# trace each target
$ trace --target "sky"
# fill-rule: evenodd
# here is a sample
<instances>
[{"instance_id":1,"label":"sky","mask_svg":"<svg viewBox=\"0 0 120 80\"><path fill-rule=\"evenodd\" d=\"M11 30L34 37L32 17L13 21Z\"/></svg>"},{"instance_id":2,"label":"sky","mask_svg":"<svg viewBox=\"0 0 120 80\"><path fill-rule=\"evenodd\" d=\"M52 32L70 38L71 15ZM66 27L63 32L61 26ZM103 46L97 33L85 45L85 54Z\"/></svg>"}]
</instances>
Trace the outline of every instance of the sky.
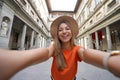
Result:
<instances>
[{"instance_id":1,"label":"sky","mask_svg":"<svg viewBox=\"0 0 120 80\"><path fill-rule=\"evenodd\" d=\"M50 0L51 6L52 11L57 11L55 10L60 11L74 11L76 3L77 3L77 0Z\"/></svg>"}]
</instances>

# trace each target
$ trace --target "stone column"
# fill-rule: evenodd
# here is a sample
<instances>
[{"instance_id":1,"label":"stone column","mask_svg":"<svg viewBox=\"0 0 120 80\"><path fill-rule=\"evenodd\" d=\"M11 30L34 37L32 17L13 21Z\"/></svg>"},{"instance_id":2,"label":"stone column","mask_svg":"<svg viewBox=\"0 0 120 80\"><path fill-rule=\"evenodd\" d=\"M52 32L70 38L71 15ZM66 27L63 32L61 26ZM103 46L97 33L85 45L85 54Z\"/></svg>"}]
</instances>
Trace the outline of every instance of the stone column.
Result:
<instances>
[{"instance_id":1,"label":"stone column","mask_svg":"<svg viewBox=\"0 0 120 80\"><path fill-rule=\"evenodd\" d=\"M96 42L96 49L99 49L99 43L98 34L99 33L95 32L95 36Z\"/></svg>"},{"instance_id":2,"label":"stone column","mask_svg":"<svg viewBox=\"0 0 120 80\"><path fill-rule=\"evenodd\" d=\"M33 48L33 44L34 38L34 31L32 31L30 43L30 48Z\"/></svg>"},{"instance_id":3,"label":"stone column","mask_svg":"<svg viewBox=\"0 0 120 80\"><path fill-rule=\"evenodd\" d=\"M110 31L109 27L106 27L106 34L108 47L108 51L111 51L112 49L112 44Z\"/></svg>"},{"instance_id":4,"label":"stone column","mask_svg":"<svg viewBox=\"0 0 120 80\"><path fill-rule=\"evenodd\" d=\"M79 45L81 45L81 39L79 39Z\"/></svg>"},{"instance_id":5,"label":"stone column","mask_svg":"<svg viewBox=\"0 0 120 80\"><path fill-rule=\"evenodd\" d=\"M20 50L24 50L25 49L24 45L25 43L25 39L27 26L28 25L24 25L23 28L21 39L21 41Z\"/></svg>"},{"instance_id":6,"label":"stone column","mask_svg":"<svg viewBox=\"0 0 120 80\"><path fill-rule=\"evenodd\" d=\"M42 36L40 34L40 47L42 47Z\"/></svg>"},{"instance_id":7,"label":"stone column","mask_svg":"<svg viewBox=\"0 0 120 80\"><path fill-rule=\"evenodd\" d=\"M37 49L40 45L39 44L39 34L37 34L35 44Z\"/></svg>"},{"instance_id":8,"label":"stone column","mask_svg":"<svg viewBox=\"0 0 120 80\"><path fill-rule=\"evenodd\" d=\"M87 48L88 48L87 44L88 46L87 40L87 36L85 36L83 42L84 40L84 47Z\"/></svg>"},{"instance_id":9,"label":"stone column","mask_svg":"<svg viewBox=\"0 0 120 80\"><path fill-rule=\"evenodd\" d=\"M44 37L42 37L42 47L44 47Z\"/></svg>"},{"instance_id":10,"label":"stone column","mask_svg":"<svg viewBox=\"0 0 120 80\"><path fill-rule=\"evenodd\" d=\"M48 47L46 45L46 41L47 39L45 37L44 42L44 47Z\"/></svg>"},{"instance_id":11,"label":"stone column","mask_svg":"<svg viewBox=\"0 0 120 80\"><path fill-rule=\"evenodd\" d=\"M82 38L80 38L80 44L82 47Z\"/></svg>"},{"instance_id":12,"label":"stone column","mask_svg":"<svg viewBox=\"0 0 120 80\"><path fill-rule=\"evenodd\" d=\"M85 38L81 38L81 46L85 47L84 46L84 40L83 39Z\"/></svg>"},{"instance_id":13,"label":"stone column","mask_svg":"<svg viewBox=\"0 0 120 80\"><path fill-rule=\"evenodd\" d=\"M92 39L91 35L89 33L88 38L88 42L89 48L93 48Z\"/></svg>"}]
</instances>

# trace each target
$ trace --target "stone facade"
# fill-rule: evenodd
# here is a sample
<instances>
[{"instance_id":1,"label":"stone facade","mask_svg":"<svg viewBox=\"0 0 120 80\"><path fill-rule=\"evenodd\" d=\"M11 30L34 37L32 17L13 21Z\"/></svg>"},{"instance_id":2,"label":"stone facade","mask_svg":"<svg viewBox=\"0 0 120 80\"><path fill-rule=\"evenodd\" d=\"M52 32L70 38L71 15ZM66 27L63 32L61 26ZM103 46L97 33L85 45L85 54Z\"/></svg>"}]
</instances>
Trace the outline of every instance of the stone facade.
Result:
<instances>
[{"instance_id":1,"label":"stone facade","mask_svg":"<svg viewBox=\"0 0 120 80\"><path fill-rule=\"evenodd\" d=\"M79 32L80 30L78 37L77 36L78 42L78 44L83 46L87 48L92 48L101 50L106 51L116 50L120 50L120 35L119 30L120 32L120 26L117 25L120 25L120 1L118 0L87 0L85 1L83 0L81 4L83 4L79 9L77 13L76 14L76 18L78 22L79 26Z\"/></svg>"},{"instance_id":2,"label":"stone facade","mask_svg":"<svg viewBox=\"0 0 120 80\"><path fill-rule=\"evenodd\" d=\"M49 38L49 34L48 31L47 26L41 18L36 12L29 2L26 0L21 1L19 0L14 1L10 0L3 0L5 1L0 1L0 34L1 32L0 38L0 46L1 48L14 49L21 50L34 48L41 47L46 47L47 43L47 39L51 39ZM8 29L4 27L4 29L2 29L1 24L2 26L2 22L6 19L8 19L9 20L8 25ZM6 35L2 35L5 34L6 29L6 32L7 30ZM4 32L5 33L1 33L3 32Z\"/></svg>"}]
</instances>

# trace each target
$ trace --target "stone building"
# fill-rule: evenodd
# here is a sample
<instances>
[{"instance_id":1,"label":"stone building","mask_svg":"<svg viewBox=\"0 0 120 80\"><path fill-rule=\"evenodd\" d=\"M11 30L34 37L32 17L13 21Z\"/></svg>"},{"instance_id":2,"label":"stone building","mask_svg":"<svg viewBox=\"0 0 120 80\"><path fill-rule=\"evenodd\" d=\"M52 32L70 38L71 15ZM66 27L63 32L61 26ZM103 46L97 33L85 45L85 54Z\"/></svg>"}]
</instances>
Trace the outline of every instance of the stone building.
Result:
<instances>
[{"instance_id":1,"label":"stone building","mask_svg":"<svg viewBox=\"0 0 120 80\"><path fill-rule=\"evenodd\" d=\"M87 48L92 48L101 50L106 51L116 50L120 50L120 0L82 0L81 4L82 4L79 8L78 12L76 14L76 18L79 24L79 34L77 38L78 44L83 46Z\"/></svg>"},{"instance_id":2,"label":"stone building","mask_svg":"<svg viewBox=\"0 0 120 80\"><path fill-rule=\"evenodd\" d=\"M36 4L33 2L29 2L32 0L28 1L30 0L1 0L0 3L0 33L2 33L2 26L1 26L3 21L7 19L8 20L9 20L7 27L8 25L8 30L6 36L0 35L0 47L10 49L21 50L34 48L41 47L45 47L47 46L47 42L49 42L49 32L47 26L47 22L45 22L44 16L41 14L45 14L43 13L39 14L36 10L34 5ZM43 5L42 2L41 0L41 5ZM43 7L44 6L40 7L43 8ZM34 4L31 4L32 3ZM41 17L42 16L44 17Z\"/></svg>"}]
</instances>

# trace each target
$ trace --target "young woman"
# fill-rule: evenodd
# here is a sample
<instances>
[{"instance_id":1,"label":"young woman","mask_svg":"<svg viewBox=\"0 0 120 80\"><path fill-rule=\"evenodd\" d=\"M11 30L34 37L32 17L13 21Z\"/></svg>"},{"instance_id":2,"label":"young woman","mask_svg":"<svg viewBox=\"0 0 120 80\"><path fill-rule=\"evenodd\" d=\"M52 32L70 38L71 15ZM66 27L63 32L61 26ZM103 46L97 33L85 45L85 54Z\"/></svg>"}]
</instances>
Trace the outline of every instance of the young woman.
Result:
<instances>
[{"instance_id":1,"label":"young woman","mask_svg":"<svg viewBox=\"0 0 120 80\"><path fill-rule=\"evenodd\" d=\"M119 59L120 61L120 54L119 56L120 51L114 52L116 54L112 54L105 52L101 51L92 49L85 49L85 48L81 46L77 46L74 42L74 40L78 33L78 25L76 21L71 17L67 16L62 16L53 21L53 22L51 25L51 27L50 32L53 39L53 41L49 47L47 48L41 48L29 50L19 51L12 51L8 50L0 49L0 80L6 80L13 76L15 73L28 66L33 64L42 62L50 58L51 57L53 57L53 60L51 70L51 79L56 80L75 80L76 75L77 71L77 63L83 60L85 62L96 66L110 70L112 73L120 77L120 64ZM114 55L116 56L113 56Z\"/></svg>"}]
</instances>

